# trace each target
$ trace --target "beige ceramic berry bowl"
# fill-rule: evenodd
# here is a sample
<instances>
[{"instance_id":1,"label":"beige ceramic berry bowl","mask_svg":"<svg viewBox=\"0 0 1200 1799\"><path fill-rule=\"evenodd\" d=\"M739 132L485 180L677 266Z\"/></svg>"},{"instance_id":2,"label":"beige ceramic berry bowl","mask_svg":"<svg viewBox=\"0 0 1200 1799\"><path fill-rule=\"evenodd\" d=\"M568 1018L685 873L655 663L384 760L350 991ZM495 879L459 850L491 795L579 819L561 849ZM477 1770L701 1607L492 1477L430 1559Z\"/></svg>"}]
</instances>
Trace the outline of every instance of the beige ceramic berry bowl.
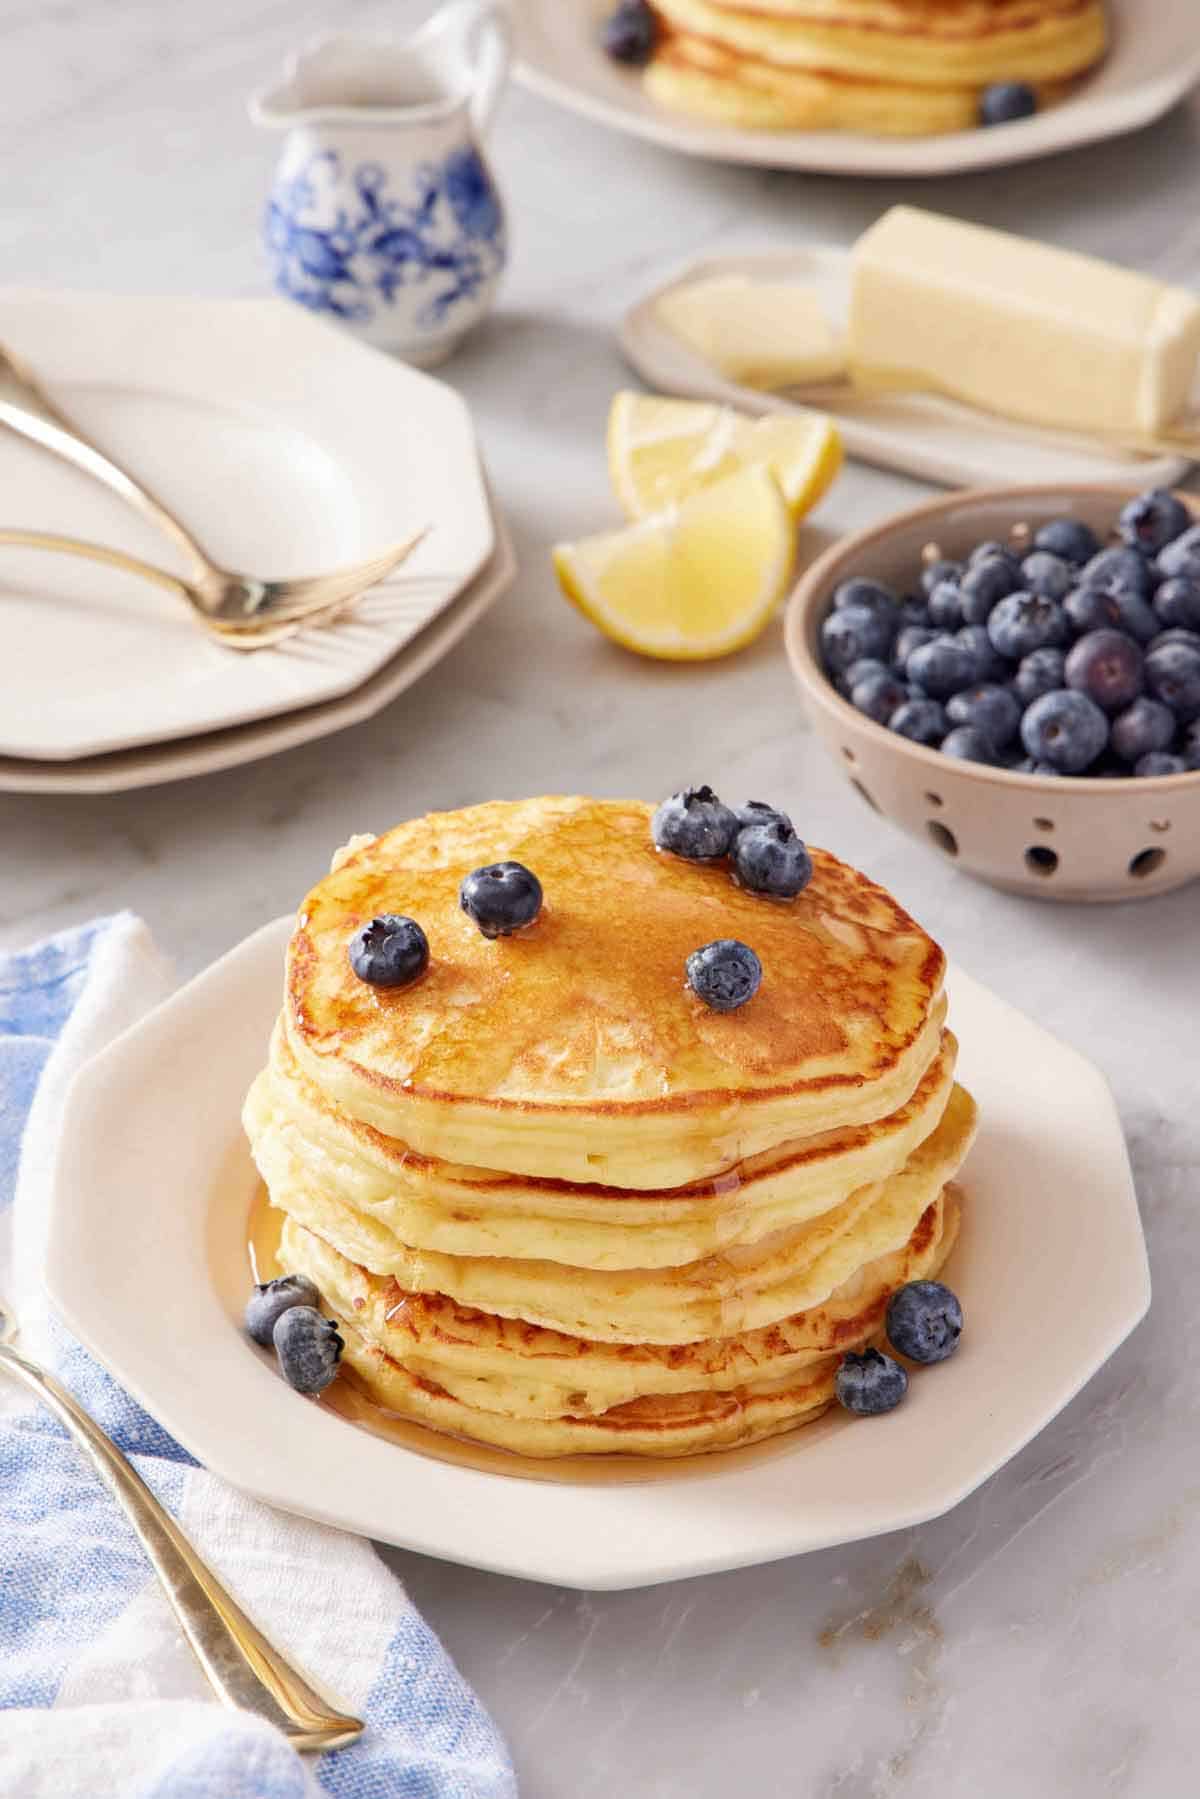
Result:
<instances>
[{"instance_id":1,"label":"beige ceramic berry bowl","mask_svg":"<svg viewBox=\"0 0 1200 1799\"><path fill-rule=\"evenodd\" d=\"M1159 894L1200 876L1200 772L1146 779L1052 779L958 761L893 734L854 709L831 685L820 663L818 633L837 586L851 575L869 576L911 592L928 544L949 558L960 558L982 539L1010 540L1014 526L1035 529L1054 516L1076 515L1106 539L1129 492L1103 486L1034 486L967 490L921 505L837 543L807 570L789 602L785 631L789 657L816 728L843 774L867 803L937 853L953 859L964 871L1012 892L1071 901L1119 901ZM1181 496L1198 517L1200 503Z\"/></svg>"}]
</instances>

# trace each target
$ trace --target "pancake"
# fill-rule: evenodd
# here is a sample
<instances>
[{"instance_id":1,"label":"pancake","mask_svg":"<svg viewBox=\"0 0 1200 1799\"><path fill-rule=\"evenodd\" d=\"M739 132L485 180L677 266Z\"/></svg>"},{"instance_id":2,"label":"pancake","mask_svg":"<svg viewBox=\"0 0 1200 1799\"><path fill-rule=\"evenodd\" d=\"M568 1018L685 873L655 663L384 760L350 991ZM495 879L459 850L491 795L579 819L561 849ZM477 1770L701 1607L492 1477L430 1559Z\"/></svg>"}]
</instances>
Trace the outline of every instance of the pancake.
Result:
<instances>
[{"instance_id":1,"label":"pancake","mask_svg":"<svg viewBox=\"0 0 1200 1799\"><path fill-rule=\"evenodd\" d=\"M968 1093L956 1086L938 1128L916 1149L902 1170L887 1180L861 1187L836 1207L803 1223L679 1268L603 1271L575 1268L546 1260L453 1256L407 1247L373 1219L353 1212L282 1155L266 1164L271 1202L371 1273L393 1276L407 1293L440 1293L463 1305L577 1336L613 1343L681 1344L767 1325L817 1304L866 1263L901 1246L920 1216L962 1164L976 1130L976 1109Z\"/></svg>"},{"instance_id":2,"label":"pancake","mask_svg":"<svg viewBox=\"0 0 1200 1799\"><path fill-rule=\"evenodd\" d=\"M681 1456L744 1445L816 1420L833 1401L835 1376L846 1342L840 1341L837 1352L794 1366L790 1373L747 1380L733 1386L649 1392L596 1413L572 1412L552 1417L484 1408L457 1397L439 1382L413 1372L337 1312L346 1346L344 1360L370 1398L388 1411L440 1430L533 1457L607 1453L660 1457ZM952 1248L958 1226L958 1206L949 1193L919 1223L908 1266L930 1276L938 1272ZM859 1346L878 1336L881 1314L865 1308Z\"/></svg>"},{"instance_id":3,"label":"pancake","mask_svg":"<svg viewBox=\"0 0 1200 1799\"><path fill-rule=\"evenodd\" d=\"M905 1104L940 1051L944 958L940 949L885 891L826 852L815 850L813 880L793 903L771 902L736 887L725 868L659 854L650 840L650 807L636 803L556 798L491 804L415 820L358 848L307 896L289 946L283 1029L300 1070L334 1109L431 1158L547 1179L649 1190L686 1186L793 1138L880 1120ZM508 939L487 941L459 909L458 885L471 868L509 856L527 864L542 881L546 902L535 925ZM421 922L431 944L431 967L418 983L392 993L366 986L350 970L346 944L357 926L381 911L406 913ZM717 937L740 937L757 950L766 971L751 1004L729 1015L709 1011L685 988L683 966L691 950Z\"/></svg>"},{"instance_id":4,"label":"pancake","mask_svg":"<svg viewBox=\"0 0 1200 1799\"><path fill-rule=\"evenodd\" d=\"M663 28L662 42L643 77L648 94L664 104L751 129L853 129L881 134L913 135L971 128L978 123L979 94L990 82L1023 81L1035 86L1044 104L1104 56L1108 29L1102 0L654 0Z\"/></svg>"},{"instance_id":5,"label":"pancake","mask_svg":"<svg viewBox=\"0 0 1200 1799\"><path fill-rule=\"evenodd\" d=\"M254 1155L269 1187L278 1179L301 1180L379 1225L412 1249L442 1251L454 1255L537 1258L593 1269L676 1267L735 1244L751 1242L837 1206L857 1188L892 1175L935 1129L949 1100L958 1045L947 1031L936 1058L906 1104L883 1120L790 1142L689 1187L653 1190L628 1190L548 1181L453 1165L417 1155L406 1145L336 1111L300 1072L282 1029L275 1029L268 1066L252 1086L243 1114Z\"/></svg>"}]
</instances>

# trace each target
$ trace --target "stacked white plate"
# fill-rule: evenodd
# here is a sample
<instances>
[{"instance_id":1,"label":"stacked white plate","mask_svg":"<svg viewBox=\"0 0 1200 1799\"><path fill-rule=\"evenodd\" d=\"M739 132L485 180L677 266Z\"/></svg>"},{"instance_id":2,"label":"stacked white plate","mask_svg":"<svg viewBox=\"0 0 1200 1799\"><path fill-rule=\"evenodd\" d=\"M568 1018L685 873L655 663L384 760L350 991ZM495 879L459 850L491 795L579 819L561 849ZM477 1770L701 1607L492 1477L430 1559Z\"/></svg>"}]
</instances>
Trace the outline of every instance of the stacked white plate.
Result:
<instances>
[{"instance_id":1,"label":"stacked white plate","mask_svg":"<svg viewBox=\"0 0 1200 1799\"><path fill-rule=\"evenodd\" d=\"M162 497L224 566L273 579L322 572L356 561L419 529L427 533L413 555L336 625L245 656L211 641L168 592L118 570L38 551L0 547L0 789L46 792L109 792L205 773L276 752L368 718L448 652L516 574L511 544L493 505L467 407L446 384L381 355L285 302L148 299L7 290L0 293L0 342L30 366L72 419ZM179 553L153 526L98 483L0 427L0 525L61 533L105 543L182 573Z\"/></svg>"}]
</instances>

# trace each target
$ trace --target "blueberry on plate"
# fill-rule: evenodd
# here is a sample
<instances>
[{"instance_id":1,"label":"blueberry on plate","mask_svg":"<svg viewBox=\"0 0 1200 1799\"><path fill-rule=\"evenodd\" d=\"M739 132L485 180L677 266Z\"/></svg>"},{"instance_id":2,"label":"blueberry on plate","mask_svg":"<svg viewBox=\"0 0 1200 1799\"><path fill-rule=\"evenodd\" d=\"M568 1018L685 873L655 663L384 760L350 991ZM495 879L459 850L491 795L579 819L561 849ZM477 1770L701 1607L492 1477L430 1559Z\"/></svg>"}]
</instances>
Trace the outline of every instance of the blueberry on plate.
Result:
<instances>
[{"instance_id":1,"label":"blueberry on plate","mask_svg":"<svg viewBox=\"0 0 1200 1799\"><path fill-rule=\"evenodd\" d=\"M1031 652L1020 661L1012 682L1014 692L1022 705L1027 706L1043 694L1063 687L1065 683L1065 655L1062 649L1050 645Z\"/></svg>"},{"instance_id":2,"label":"blueberry on plate","mask_svg":"<svg viewBox=\"0 0 1200 1799\"><path fill-rule=\"evenodd\" d=\"M937 701L927 697L915 697L904 702L892 715L888 721L888 728L914 742L930 747L937 747L951 728L944 707Z\"/></svg>"},{"instance_id":3,"label":"blueberry on plate","mask_svg":"<svg viewBox=\"0 0 1200 1799\"><path fill-rule=\"evenodd\" d=\"M1110 748L1122 762L1134 763L1147 754L1168 750L1175 735L1177 722L1171 710L1160 701L1140 694L1130 705L1113 719L1110 729Z\"/></svg>"},{"instance_id":4,"label":"blueberry on plate","mask_svg":"<svg viewBox=\"0 0 1200 1799\"><path fill-rule=\"evenodd\" d=\"M319 1293L314 1283L305 1275L289 1274L255 1286L245 1308L244 1326L251 1339L263 1347L271 1347L275 1324L285 1311L296 1306L316 1307L319 1302Z\"/></svg>"},{"instance_id":5,"label":"blueberry on plate","mask_svg":"<svg viewBox=\"0 0 1200 1799\"><path fill-rule=\"evenodd\" d=\"M906 671L907 661L915 649L933 641L940 634L931 628L915 625L902 627L896 638L893 654L893 667L902 674Z\"/></svg>"},{"instance_id":6,"label":"blueberry on plate","mask_svg":"<svg viewBox=\"0 0 1200 1799\"><path fill-rule=\"evenodd\" d=\"M1059 602L1026 592L1014 592L1000 600L992 610L986 627L996 651L1015 662L1037 649L1049 646L1060 646L1070 641L1071 633L1067 615Z\"/></svg>"},{"instance_id":7,"label":"blueberry on plate","mask_svg":"<svg viewBox=\"0 0 1200 1799\"><path fill-rule=\"evenodd\" d=\"M860 1354L851 1352L844 1356L835 1377L835 1391L838 1402L848 1411L859 1416L878 1415L892 1411L907 1393L908 1377L906 1370L891 1357L874 1348L869 1348Z\"/></svg>"},{"instance_id":8,"label":"blueberry on plate","mask_svg":"<svg viewBox=\"0 0 1200 1799\"><path fill-rule=\"evenodd\" d=\"M972 661L974 683L1000 682L1008 678L1012 664L996 650L984 625L965 625L955 634L957 639L966 649Z\"/></svg>"},{"instance_id":9,"label":"blueberry on plate","mask_svg":"<svg viewBox=\"0 0 1200 1799\"><path fill-rule=\"evenodd\" d=\"M1016 738L1020 724L1021 706L1012 691L1004 685L985 683L961 691L950 698L946 707L948 717L954 726L969 726L983 733L996 751L1003 750Z\"/></svg>"},{"instance_id":10,"label":"blueberry on plate","mask_svg":"<svg viewBox=\"0 0 1200 1799\"><path fill-rule=\"evenodd\" d=\"M995 605L1005 597L1020 589L1021 577L1019 565L1011 556L1003 552L972 559L960 584L961 605L964 622L970 624L986 624Z\"/></svg>"},{"instance_id":11,"label":"blueberry on plate","mask_svg":"<svg viewBox=\"0 0 1200 1799\"><path fill-rule=\"evenodd\" d=\"M886 724L891 715L908 698L908 689L902 680L890 670L882 669L878 672L872 671L854 682L850 689L849 698L853 706L878 723Z\"/></svg>"},{"instance_id":12,"label":"blueberry on plate","mask_svg":"<svg viewBox=\"0 0 1200 1799\"><path fill-rule=\"evenodd\" d=\"M734 814L739 830L773 822L779 822L790 831L793 827L791 819L784 811L765 802L750 800L734 810ZM883 664L875 663L872 667L885 675L890 675L890 670Z\"/></svg>"},{"instance_id":13,"label":"blueberry on plate","mask_svg":"<svg viewBox=\"0 0 1200 1799\"><path fill-rule=\"evenodd\" d=\"M962 600L957 581L943 580L934 586L929 596L928 615L932 624L940 630L946 631L955 629L963 623Z\"/></svg>"},{"instance_id":14,"label":"blueberry on plate","mask_svg":"<svg viewBox=\"0 0 1200 1799\"><path fill-rule=\"evenodd\" d=\"M460 906L485 937L491 939L506 936L534 922L541 908L543 893L540 881L526 866L516 861L508 860L478 868L464 878L459 889Z\"/></svg>"},{"instance_id":15,"label":"blueberry on plate","mask_svg":"<svg viewBox=\"0 0 1200 1799\"><path fill-rule=\"evenodd\" d=\"M835 673L843 672L854 662L865 657L885 659L891 651L896 633L894 618L883 615L863 605L849 605L828 614L821 624L821 644L827 666Z\"/></svg>"},{"instance_id":16,"label":"blueberry on plate","mask_svg":"<svg viewBox=\"0 0 1200 1799\"><path fill-rule=\"evenodd\" d=\"M642 66L650 60L658 43L659 23L653 8L643 0L622 0L602 26L601 41L603 49L613 60L633 66Z\"/></svg>"},{"instance_id":17,"label":"blueberry on plate","mask_svg":"<svg viewBox=\"0 0 1200 1799\"><path fill-rule=\"evenodd\" d=\"M952 729L942 741L940 748L942 753L957 759L972 761L993 766L997 760L997 752L989 737L977 726L961 725Z\"/></svg>"},{"instance_id":18,"label":"blueberry on plate","mask_svg":"<svg viewBox=\"0 0 1200 1799\"><path fill-rule=\"evenodd\" d=\"M1082 521L1066 516L1049 521L1037 530L1034 537L1034 548L1047 551L1074 565L1081 565L1091 560L1099 552L1100 546L1096 533Z\"/></svg>"},{"instance_id":19,"label":"blueberry on plate","mask_svg":"<svg viewBox=\"0 0 1200 1799\"><path fill-rule=\"evenodd\" d=\"M1157 557L1158 569L1164 578L1184 576L1193 579L1200 578L1200 525L1192 525L1163 549Z\"/></svg>"},{"instance_id":20,"label":"blueberry on plate","mask_svg":"<svg viewBox=\"0 0 1200 1799\"><path fill-rule=\"evenodd\" d=\"M943 699L969 685L974 678L975 663L967 648L951 635L939 635L913 651L905 665L907 677L926 694L936 699Z\"/></svg>"},{"instance_id":21,"label":"blueberry on plate","mask_svg":"<svg viewBox=\"0 0 1200 1799\"><path fill-rule=\"evenodd\" d=\"M1035 90L1026 82L1012 81L991 84L984 89L979 104L979 122L986 127L1012 122L1032 116L1037 110L1037 98Z\"/></svg>"},{"instance_id":22,"label":"blueberry on plate","mask_svg":"<svg viewBox=\"0 0 1200 1799\"><path fill-rule=\"evenodd\" d=\"M1144 658L1141 649L1133 639L1119 630L1105 629L1087 633L1075 642L1065 659L1065 685L1086 694L1108 713L1122 712L1142 692Z\"/></svg>"},{"instance_id":23,"label":"blueberry on plate","mask_svg":"<svg viewBox=\"0 0 1200 1799\"><path fill-rule=\"evenodd\" d=\"M712 1010L725 1013L735 1010L746 1004L758 990L762 977L762 965L756 953L745 943L734 939L720 939L699 948L688 956L686 964L687 983L700 1000Z\"/></svg>"},{"instance_id":24,"label":"blueberry on plate","mask_svg":"<svg viewBox=\"0 0 1200 1799\"><path fill-rule=\"evenodd\" d=\"M1125 543L1149 556L1155 556L1170 543L1182 535L1192 523L1192 516L1185 505L1172 493L1162 488L1144 491L1122 509L1118 519L1118 531Z\"/></svg>"},{"instance_id":25,"label":"blueberry on plate","mask_svg":"<svg viewBox=\"0 0 1200 1799\"><path fill-rule=\"evenodd\" d=\"M943 1282L919 1280L908 1283L891 1296L886 1313L886 1333L892 1347L912 1361L927 1365L946 1360L958 1346L963 1326L962 1308L955 1294Z\"/></svg>"},{"instance_id":26,"label":"blueberry on plate","mask_svg":"<svg viewBox=\"0 0 1200 1799\"><path fill-rule=\"evenodd\" d=\"M1060 774L1080 774L1104 752L1108 739L1108 721L1103 711L1086 695L1071 689L1052 691L1038 698L1024 712L1021 723L1021 739L1027 753L1036 763L1047 764Z\"/></svg>"},{"instance_id":27,"label":"blueberry on plate","mask_svg":"<svg viewBox=\"0 0 1200 1799\"><path fill-rule=\"evenodd\" d=\"M1172 577L1163 582L1154 594L1153 607L1161 626L1169 628L1176 627L1200 632L1200 579L1184 577Z\"/></svg>"},{"instance_id":28,"label":"blueberry on plate","mask_svg":"<svg viewBox=\"0 0 1200 1799\"><path fill-rule=\"evenodd\" d=\"M1156 583L1156 575L1147 559L1137 550L1126 546L1104 549L1090 559L1080 572L1080 583L1084 586L1113 591L1129 588L1148 599Z\"/></svg>"},{"instance_id":29,"label":"blueberry on plate","mask_svg":"<svg viewBox=\"0 0 1200 1799\"><path fill-rule=\"evenodd\" d=\"M939 558L923 567L920 577L920 585L923 593L927 598L931 597L934 590L941 582L947 581L957 585L964 571L962 562Z\"/></svg>"},{"instance_id":30,"label":"blueberry on plate","mask_svg":"<svg viewBox=\"0 0 1200 1799\"><path fill-rule=\"evenodd\" d=\"M1178 639L1153 644L1145 656L1145 682L1150 694L1167 705L1181 722L1188 723L1200 717L1200 646Z\"/></svg>"},{"instance_id":31,"label":"blueberry on plate","mask_svg":"<svg viewBox=\"0 0 1200 1799\"><path fill-rule=\"evenodd\" d=\"M703 785L697 788L681 790L659 805L652 818L652 837L657 847L687 859L716 860L727 855L739 827L735 813L721 802L709 786Z\"/></svg>"},{"instance_id":32,"label":"blueberry on plate","mask_svg":"<svg viewBox=\"0 0 1200 1799\"><path fill-rule=\"evenodd\" d=\"M1062 600L1074 585L1075 578L1072 566L1062 558L1048 551L1035 549L1021 563L1021 578L1024 589L1050 599Z\"/></svg>"},{"instance_id":33,"label":"blueberry on plate","mask_svg":"<svg viewBox=\"0 0 1200 1799\"><path fill-rule=\"evenodd\" d=\"M272 1339L281 1372L290 1385L300 1393L315 1394L324 1390L336 1376L345 1343L333 1322L313 1306L301 1305L287 1309L275 1322Z\"/></svg>"},{"instance_id":34,"label":"blueberry on plate","mask_svg":"<svg viewBox=\"0 0 1200 1799\"><path fill-rule=\"evenodd\" d=\"M378 987L391 988L406 986L418 978L428 966L430 954L428 941L422 926L404 915L384 914L375 917L359 929L350 940L348 953L353 972L364 982Z\"/></svg>"},{"instance_id":35,"label":"blueberry on plate","mask_svg":"<svg viewBox=\"0 0 1200 1799\"><path fill-rule=\"evenodd\" d=\"M733 871L739 883L750 891L787 899L794 898L810 881L814 869L807 848L788 823L779 819L742 830L736 839L732 854Z\"/></svg>"},{"instance_id":36,"label":"blueberry on plate","mask_svg":"<svg viewBox=\"0 0 1200 1799\"><path fill-rule=\"evenodd\" d=\"M862 607L870 611L879 618L889 620L894 625L898 622L899 602L895 593L882 583L863 577L852 577L841 583L835 590L833 597L833 610Z\"/></svg>"},{"instance_id":37,"label":"blueberry on plate","mask_svg":"<svg viewBox=\"0 0 1200 1799\"><path fill-rule=\"evenodd\" d=\"M1184 756L1158 751L1151 751L1139 758L1133 768L1134 775L1138 777L1150 777L1180 774L1189 772L1189 765Z\"/></svg>"}]
</instances>

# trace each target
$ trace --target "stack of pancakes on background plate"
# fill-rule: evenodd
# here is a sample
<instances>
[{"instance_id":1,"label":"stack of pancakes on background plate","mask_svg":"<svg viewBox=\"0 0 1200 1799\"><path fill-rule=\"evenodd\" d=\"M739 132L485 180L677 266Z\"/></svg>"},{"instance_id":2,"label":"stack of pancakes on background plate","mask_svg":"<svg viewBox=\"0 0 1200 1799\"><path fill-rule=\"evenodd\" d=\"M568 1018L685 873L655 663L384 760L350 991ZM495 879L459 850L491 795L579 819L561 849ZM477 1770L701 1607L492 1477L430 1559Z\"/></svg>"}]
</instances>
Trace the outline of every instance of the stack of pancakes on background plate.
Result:
<instances>
[{"instance_id":1,"label":"stack of pancakes on background plate","mask_svg":"<svg viewBox=\"0 0 1200 1799\"><path fill-rule=\"evenodd\" d=\"M1106 51L1107 29L1103 0L653 0L663 34L644 78L647 92L661 103L737 127L787 130L849 129L878 134L916 135L967 129L978 123L980 93L991 83L1019 81L1033 84L1043 102L1060 96L1066 84L1093 66Z\"/></svg>"},{"instance_id":2,"label":"stack of pancakes on background plate","mask_svg":"<svg viewBox=\"0 0 1200 1799\"><path fill-rule=\"evenodd\" d=\"M958 1230L958 1198L951 1183L974 1136L975 1105L954 1081L955 1041L946 1028L942 952L884 890L820 850L810 885L791 903L742 891L725 867L682 860L654 849L646 805L552 797L433 815L350 845L304 903L289 948L284 1009L246 1107L247 1131L272 1203L285 1213L279 1267L310 1275L342 1328L352 1376L382 1408L441 1430L539 1458L593 1451L669 1456L747 1443L811 1420L830 1403L840 1354L879 1338L890 1293L942 1266ZM476 867L511 857L537 874L546 898L536 923L511 937L488 941L458 906L459 881ZM430 968L412 987L387 991L358 980L346 954L354 930L385 911L414 917L430 939ZM765 969L759 993L736 1013L710 1012L684 984L687 954L721 936L750 943Z\"/></svg>"}]
</instances>

